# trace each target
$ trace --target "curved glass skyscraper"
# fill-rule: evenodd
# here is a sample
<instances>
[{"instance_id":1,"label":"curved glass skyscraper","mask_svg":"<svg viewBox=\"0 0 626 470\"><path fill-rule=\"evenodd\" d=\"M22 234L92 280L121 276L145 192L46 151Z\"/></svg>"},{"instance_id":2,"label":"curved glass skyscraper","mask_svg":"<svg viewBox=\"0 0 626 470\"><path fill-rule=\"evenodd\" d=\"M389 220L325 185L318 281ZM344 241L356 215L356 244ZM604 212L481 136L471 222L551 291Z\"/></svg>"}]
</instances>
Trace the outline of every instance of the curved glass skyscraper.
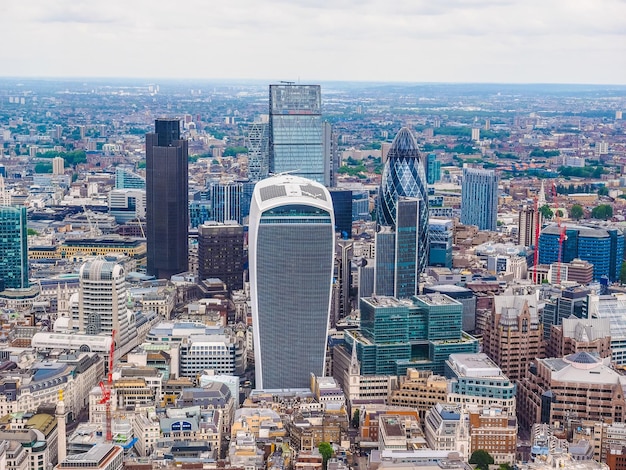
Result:
<instances>
[{"instance_id":1,"label":"curved glass skyscraper","mask_svg":"<svg viewBox=\"0 0 626 470\"><path fill-rule=\"evenodd\" d=\"M301 388L310 386L310 373L323 376L330 309L334 254L334 219L332 201L328 190L321 184L293 175L278 175L258 182L255 187L251 204L249 234L249 261L255 361L256 389Z\"/></svg>"},{"instance_id":2,"label":"curved glass skyscraper","mask_svg":"<svg viewBox=\"0 0 626 470\"><path fill-rule=\"evenodd\" d=\"M397 227L397 202L399 197L419 198L418 243L419 273L423 272L427 264L428 236L428 203L427 184L423 158L420 154L414 136L408 128L404 127L396 135L387 155L387 160L384 167L377 208L377 222L382 225Z\"/></svg>"}]
</instances>

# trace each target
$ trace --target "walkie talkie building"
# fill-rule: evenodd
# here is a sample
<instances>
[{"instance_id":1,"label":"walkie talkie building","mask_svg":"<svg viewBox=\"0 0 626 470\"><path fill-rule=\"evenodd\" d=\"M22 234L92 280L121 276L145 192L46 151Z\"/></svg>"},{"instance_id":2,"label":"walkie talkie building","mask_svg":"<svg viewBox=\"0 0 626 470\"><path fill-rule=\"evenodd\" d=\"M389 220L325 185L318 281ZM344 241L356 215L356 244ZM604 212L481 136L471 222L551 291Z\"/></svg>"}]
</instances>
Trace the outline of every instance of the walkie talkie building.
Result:
<instances>
[{"instance_id":1,"label":"walkie talkie building","mask_svg":"<svg viewBox=\"0 0 626 470\"><path fill-rule=\"evenodd\" d=\"M320 376L324 374L324 368L331 298L334 251L334 219L332 202L329 192L323 185L301 177L283 174L260 181L255 187L250 210L249 243L249 261L255 358L256 387L265 389L309 387L311 373Z\"/></svg>"}]
</instances>

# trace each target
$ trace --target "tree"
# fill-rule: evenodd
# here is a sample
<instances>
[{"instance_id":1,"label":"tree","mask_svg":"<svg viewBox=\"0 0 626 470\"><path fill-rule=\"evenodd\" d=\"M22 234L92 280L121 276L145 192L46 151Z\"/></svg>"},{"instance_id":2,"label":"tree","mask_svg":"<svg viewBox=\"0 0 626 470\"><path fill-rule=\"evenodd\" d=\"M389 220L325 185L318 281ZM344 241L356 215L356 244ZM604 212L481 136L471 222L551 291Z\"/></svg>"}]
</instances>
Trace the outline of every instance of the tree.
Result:
<instances>
[{"instance_id":1,"label":"tree","mask_svg":"<svg viewBox=\"0 0 626 470\"><path fill-rule=\"evenodd\" d=\"M584 210L582 206L578 204L575 204L571 207L570 211L570 215L574 220L578 220L582 218L584 215Z\"/></svg>"},{"instance_id":2,"label":"tree","mask_svg":"<svg viewBox=\"0 0 626 470\"><path fill-rule=\"evenodd\" d=\"M35 236L40 234L34 229L30 228L29 228L27 230L27 235L30 236Z\"/></svg>"},{"instance_id":3,"label":"tree","mask_svg":"<svg viewBox=\"0 0 626 470\"><path fill-rule=\"evenodd\" d=\"M323 468L326 469L328 460L332 457L333 451L332 447L331 446L328 442L321 442L318 447L319 451L323 458Z\"/></svg>"},{"instance_id":4,"label":"tree","mask_svg":"<svg viewBox=\"0 0 626 470\"><path fill-rule=\"evenodd\" d=\"M360 409L358 408L356 408L353 415L351 423L353 428L358 428L360 423Z\"/></svg>"},{"instance_id":5,"label":"tree","mask_svg":"<svg viewBox=\"0 0 626 470\"><path fill-rule=\"evenodd\" d=\"M611 204L600 204L592 209L591 216L595 219L606 220L613 217L613 210Z\"/></svg>"},{"instance_id":6,"label":"tree","mask_svg":"<svg viewBox=\"0 0 626 470\"><path fill-rule=\"evenodd\" d=\"M598 190L597 192L598 196L608 196L609 192L609 189L605 186L601 186Z\"/></svg>"},{"instance_id":7,"label":"tree","mask_svg":"<svg viewBox=\"0 0 626 470\"><path fill-rule=\"evenodd\" d=\"M480 449L473 452L469 460L469 464L475 464L478 469L484 470L488 470L490 465L494 463L493 457L485 450Z\"/></svg>"},{"instance_id":8,"label":"tree","mask_svg":"<svg viewBox=\"0 0 626 470\"><path fill-rule=\"evenodd\" d=\"M554 214L553 212L547 204L545 204L539 208L539 211L544 219L548 220L552 218Z\"/></svg>"}]
</instances>

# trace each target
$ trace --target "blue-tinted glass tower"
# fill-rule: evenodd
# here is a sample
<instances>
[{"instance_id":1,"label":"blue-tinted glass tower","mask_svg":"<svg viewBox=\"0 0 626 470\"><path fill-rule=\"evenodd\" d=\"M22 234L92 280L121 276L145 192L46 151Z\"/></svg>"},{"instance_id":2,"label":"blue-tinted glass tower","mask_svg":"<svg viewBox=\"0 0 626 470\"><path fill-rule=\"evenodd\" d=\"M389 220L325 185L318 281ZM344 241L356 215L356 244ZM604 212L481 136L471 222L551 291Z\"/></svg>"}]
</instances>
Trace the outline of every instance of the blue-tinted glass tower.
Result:
<instances>
[{"instance_id":1,"label":"blue-tinted glass tower","mask_svg":"<svg viewBox=\"0 0 626 470\"><path fill-rule=\"evenodd\" d=\"M389 150L383 172L379 195L377 210L377 218L378 224L396 227L396 205L399 197L419 198L420 202L418 228L418 239L419 273L423 272L427 264L428 238L428 195L424 163L417 148L417 144L410 130L405 127L398 132Z\"/></svg>"},{"instance_id":2,"label":"blue-tinted glass tower","mask_svg":"<svg viewBox=\"0 0 626 470\"><path fill-rule=\"evenodd\" d=\"M16 207L0 206L0 290L7 288L21 289L29 287L28 274L27 220L26 207Z\"/></svg>"},{"instance_id":3,"label":"blue-tinted glass tower","mask_svg":"<svg viewBox=\"0 0 626 470\"><path fill-rule=\"evenodd\" d=\"M249 233L249 263L255 361L256 387L268 389L309 387L310 372L322 377L324 371L327 337L330 313L335 241L333 207L329 192L322 184L292 175L280 175L262 180L256 184L251 203Z\"/></svg>"},{"instance_id":4,"label":"blue-tinted glass tower","mask_svg":"<svg viewBox=\"0 0 626 470\"><path fill-rule=\"evenodd\" d=\"M426 170L427 180L428 184L433 184L441 180L441 162L437 158L436 154L430 153L427 157L427 165Z\"/></svg>"},{"instance_id":5,"label":"blue-tinted glass tower","mask_svg":"<svg viewBox=\"0 0 626 470\"><path fill-rule=\"evenodd\" d=\"M464 168L462 179L461 210L461 224L478 226L478 230L484 230L495 231L497 227L498 193L498 177L494 170L489 170L474 168Z\"/></svg>"},{"instance_id":6,"label":"blue-tinted glass tower","mask_svg":"<svg viewBox=\"0 0 626 470\"><path fill-rule=\"evenodd\" d=\"M555 223L546 227L541 231L539 239L539 264L550 264L559 262L559 251L561 255L561 262L568 263L577 257L594 265L593 279L598 282L602 276L607 276L610 281L616 281L619 277L624 254L624 234L620 229L577 225L568 225L565 229L566 238L559 248L559 242L561 229Z\"/></svg>"},{"instance_id":7,"label":"blue-tinted glass tower","mask_svg":"<svg viewBox=\"0 0 626 470\"><path fill-rule=\"evenodd\" d=\"M396 207L397 213L396 223L395 264L395 280L394 285L395 297L402 299L411 297L419 293L419 247L419 233L420 199L399 197Z\"/></svg>"},{"instance_id":8,"label":"blue-tinted glass tower","mask_svg":"<svg viewBox=\"0 0 626 470\"><path fill-rule=\"evenodd\" d=\"M321 87L317 85L298 85L290 83L270 85L269 108L269 172L275 174L289 172L318 182L326 185L330 185L330 169L324 147L324 133L321 112Z\"/></svg>"}]
</instances>

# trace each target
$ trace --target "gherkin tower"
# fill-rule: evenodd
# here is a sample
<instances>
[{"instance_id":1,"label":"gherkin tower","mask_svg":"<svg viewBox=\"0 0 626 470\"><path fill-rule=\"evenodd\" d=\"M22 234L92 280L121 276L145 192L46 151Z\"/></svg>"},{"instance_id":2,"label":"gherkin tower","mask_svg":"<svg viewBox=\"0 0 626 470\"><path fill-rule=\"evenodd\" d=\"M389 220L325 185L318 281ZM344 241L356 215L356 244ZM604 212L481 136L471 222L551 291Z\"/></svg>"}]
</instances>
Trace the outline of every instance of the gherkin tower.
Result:
<instances>
[{"instance_id":1,"label":"gherkin tower","mask_svg":"<svg viewBox=\"0 0 626 470\"><path fill-rule=\"evenodd\" d=\"M418 198L420 202L418 228L418 245L419 273L424 272L428 258L428 204L427 183L423 158L420 154L414 136L408 128L403 127L395 137L387 155L387 160L384 167L377 205L377 220L379 225L396 227L396 209L398 197Z\"/></svg>"}]
</instances>

